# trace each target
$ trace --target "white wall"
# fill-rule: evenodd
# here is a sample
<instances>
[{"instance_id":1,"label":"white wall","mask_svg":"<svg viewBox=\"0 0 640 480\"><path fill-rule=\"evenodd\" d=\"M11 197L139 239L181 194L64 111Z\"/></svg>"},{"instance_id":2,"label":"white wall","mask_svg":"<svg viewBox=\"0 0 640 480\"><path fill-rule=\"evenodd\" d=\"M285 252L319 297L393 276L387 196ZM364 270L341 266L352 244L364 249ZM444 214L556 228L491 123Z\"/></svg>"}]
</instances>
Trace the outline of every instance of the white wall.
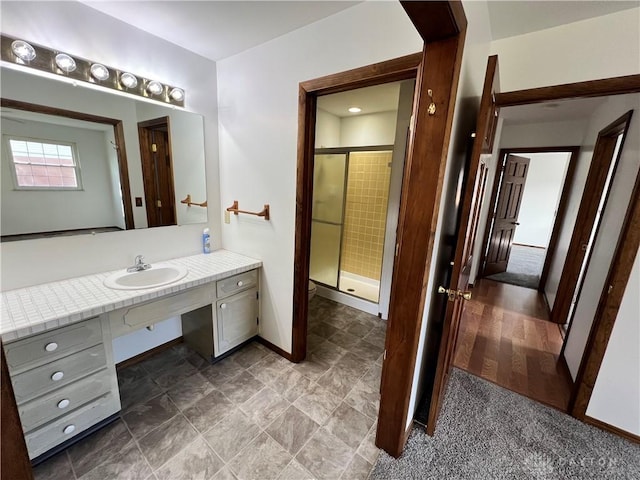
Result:
<instances>
[{"instance_id":1,"label":"white wall","mask_svg":"<svg viewBox=\"0 0 640 480\"><path fill-rule=\"evenodd\" d=\"M84 128L59 125L28 120L12 121L5 119L2 122L2 181L1 192L2 204L1 227L2 235L9 235L41 232L117 226L122 222L115 217L119 212L114 211L113 197L121 198L119 190L112 191L110 160L107 154L107 140L104 131ZM39 140L74 144L80 170L79 179L81 190L15 190L8 140L4 135L15 137L24 137Z\"/></svg>"},{"instance_id":2,"label":"white wall","mask_svg":"<svg viewBox=\"0 0 640 480\"><path fill-rule=\"evenodd\" d=\"M634 8L607 15L491 42L491 52L499 55L501 88L502 92L626 75L637 74L640 70L640 8Z\"/></svg>"},{"instance_id":3,"label":"white wall","mask_svg":"<svg viewBox=\"0 0 640 480\"><path fill-rule=\"evenodd\" d=\"M341 146L366 146L393 145L395 141L397 111L390 111L371 114L359 115L351 117L341 117Z\"/></svg>"},{"instance_id":4,"label":"white wall","mask_svg":"<svg viewBox=\"0 0 640 480\"><path fill-rule=\"evenodd\" d=\"M3 2L0 6L2 32L80 56L101 61L108 65L184 88L186 92L186 109L204 115L205 147L209 221L212 232L212 248L220 248L222 244L220 232L221 212L219 198L216 64L215 63L96 11L77 2ZM202 224L67 237L4 243L0 245L2 289L5 290L125 267L131 263L135 255L142 254L151 263L166 259L199 253L201 249ZM34 91L32 103L47 104L46 92ZM157 345L172 339L157 335ZM84 88L77 88L77 96L82 97ZM37 269L23 267L26 265L38 265Z\"/></svg>"},{"instance_id":5,"label":"white wall","mask_svg":"<svg viewBox=\"0 0 640 480\"><path fill-rule=\"evenodd\" d=\"M339 117L318 108L316 119L316 148L349 147L393 145L395 141L395 133L397 111L391 111L345 117Z\"/></svg>"},{"instance_id":6,"label":"white wall","mask_svg":"<svg viewBox=\"0 0 640 480\"><path fill-rule=\"evenodd\" d=\"M632 270L604 356L586 413L590 417L595 418L640 437L640 324L638 320L640 312L640 255L637 253Z\"/></svg>"},{"instance_id":7,"label":"white wall","mask_svg":"<svg viewBox=\"0 0 640 480\"><path fill-rule=\"evenodd\" d=\"M586 138L595 144L598 132L632 108L634 113L617 168L612 182L611 191L603 212L600 228L594 243L590 262L585 275L582 291L575 308L574 316L566 341L564 355L573 378L576 377L600 297L603 289L634 185L640 169L640 115L640 94L611 97L595 111L591 119Z\"/></svg>"},{"instance_id":8,"label":"white wall","mask_svg":"<svg viewBox=\"0 0 640 480\"><path fill-rule=\"evenodd\" d=\"M264 203L270 203L272 214L271 222L245 216L234 217L223 229L223 244L226 248L262 259L261 296L262 303L261 336L286 351L291 352L293 272L298 103L298 86L300 82L420 51L423 44L400 4L395 2L366 2L229 58L218 62L218 82L221 195L223 205L231 204L235 198L246 209L260 209Z\"/></svg>"},{"instance_id":9,"label":"white wall","mask_svg":"<svg viewBox=\"0 0 640 480\"><path fill-rule=\"evenodd\" d=\"M530 159L530 163L518 218L519 225L516 229L513 242L516 243L546 248L550 239L565 178L570 156L568 153L524 153L519 155Z\"/></svg>"},{"instance_id":10,"label":"white wall","mask_svg":"<svg viewBox=\"0 0 640 480\"><path fill-rule=\"evenodd\" d=\"M316 118L315 148L327 148L340 147L341 145L340 139L341 127L341 118L317 107Z\"/></svg>"}]
</instances>

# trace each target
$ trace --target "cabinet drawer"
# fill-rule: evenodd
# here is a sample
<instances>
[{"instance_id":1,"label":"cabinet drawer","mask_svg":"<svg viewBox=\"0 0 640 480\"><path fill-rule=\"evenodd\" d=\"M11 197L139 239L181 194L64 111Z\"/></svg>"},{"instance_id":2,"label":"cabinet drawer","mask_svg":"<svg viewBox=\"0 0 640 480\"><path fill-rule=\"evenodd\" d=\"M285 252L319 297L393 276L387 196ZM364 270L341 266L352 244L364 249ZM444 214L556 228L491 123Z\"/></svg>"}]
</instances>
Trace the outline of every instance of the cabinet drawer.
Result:
<instances>
[{"instance_id":1,"label":"cabinet drawer","mask_svg":"<svg viewBox=\"0 0 640 480\"><path fill-rule=\"evenodd\" d=\"M217 297L220 298L233 294L257 285L258 277L258 270L252 270L247 272L224 279L217 282Z\"/></svg>"},{"instance_id":2,"label":"cabinet drawer","mask_svg":"<svg viewBox=\"0 0 640 480\"><path fill-rule=\"evenodd\" d=\"M66 414L91 401L109 392L111 387L111 372L106 368L97 373L56 390L37 399L23 404L18 408L24 432L28 432L56 418Z\"/></svg>"},{"instance_id":3,"label":"cabinet drawer","mask_svg":"<svg viewBox=\"0 0 640 480\"><path fill-rule=\"evenodd\" d=\"M102 420L119 411L120 405L118 401L113 394L110 393L62 417L57 420L27 434L25 438L30 458L33 459L57 445L77 435Z\"/></svg>"},{"instance_id":4,"label":"cabinet drawer","mask_svg":"<svg viewBox=\"0 0 640 480\"><path fill-rule=\"evenodd\" d=\"M102 332L99 318L95 318L86 321L7 344L5 348L7 363L12 374L49 362L87 348L102 342Z\"/></svg>"},{"instance_id":5,"label":"cabinet drawer","mask_svg":"<svg viewBox=\"0 0 640 480\"><path fill-rule=\"evenodd\" d=\"M19 405L40 395L69 384L82 377L103 368L106 364L104 345L100 344L86 350L68 356L25 372L12 376L12 380L16 401Z\"/></svg>"}]
</instances>

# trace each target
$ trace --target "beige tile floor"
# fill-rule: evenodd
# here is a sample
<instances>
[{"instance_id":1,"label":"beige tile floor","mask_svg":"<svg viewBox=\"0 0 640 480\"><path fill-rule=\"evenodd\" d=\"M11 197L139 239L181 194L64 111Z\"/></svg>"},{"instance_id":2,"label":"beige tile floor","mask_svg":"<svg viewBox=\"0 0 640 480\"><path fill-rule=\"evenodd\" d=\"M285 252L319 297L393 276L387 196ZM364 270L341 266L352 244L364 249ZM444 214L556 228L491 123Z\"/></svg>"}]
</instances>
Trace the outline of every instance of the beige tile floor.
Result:
<instances>
[{"instance_id":1,"label":"beige tile floor","mask_svg":"<svg viewBox=\"0 0 640 480\"><path fill-rule=\"evenodd\" d=\"M380 451L373 444L379 401L379 384L386 323L372 316L316 296L310 303L308 351L307 360L296 366L257 343L252 343L219 363L210 365L184 345L179 345L118 373L123 410L121 418L37 467L34 471L36 479L68 480L75 479L177 480L268 479L294 480L311 479L367 479Z\"/></svg>"}]
</instances>

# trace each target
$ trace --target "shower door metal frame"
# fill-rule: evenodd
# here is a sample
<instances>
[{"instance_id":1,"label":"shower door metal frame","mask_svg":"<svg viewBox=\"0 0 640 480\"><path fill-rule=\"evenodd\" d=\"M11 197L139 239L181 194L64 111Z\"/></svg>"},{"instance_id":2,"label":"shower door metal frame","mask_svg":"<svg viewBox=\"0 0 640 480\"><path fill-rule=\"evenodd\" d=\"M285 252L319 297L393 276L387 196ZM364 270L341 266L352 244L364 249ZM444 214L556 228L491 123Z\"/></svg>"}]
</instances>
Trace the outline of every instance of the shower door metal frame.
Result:
<instances>
[{"instance_id":1,"label":"shower door metal frame","mask_svg":"<svg viewBox=\"0 0 640 480\"><path fill-rule=\"evenodd\" d=\"M349 170L350 153L369 152L382 152L389 151L393 153L395 145L379 145L381 146L363 147L332 147L315 149L314 156L319 155L335 155L346 154L345 165L344 184L342 210L342 223L338 224L333 222L319 221L314 219L312 214L311 221L331 225L340 226L340 243L338 259L338 266L336 284L336 288L311 278L310 279L326 288L375 304L379 304L380 300L379 293L377 302L372 302L371 300L340 290L340 276L342 257L344 229L344 222L346 210L346 201ZM388 208L388 200L387 202L387 210Z\"/></svg>"}]
</instances>

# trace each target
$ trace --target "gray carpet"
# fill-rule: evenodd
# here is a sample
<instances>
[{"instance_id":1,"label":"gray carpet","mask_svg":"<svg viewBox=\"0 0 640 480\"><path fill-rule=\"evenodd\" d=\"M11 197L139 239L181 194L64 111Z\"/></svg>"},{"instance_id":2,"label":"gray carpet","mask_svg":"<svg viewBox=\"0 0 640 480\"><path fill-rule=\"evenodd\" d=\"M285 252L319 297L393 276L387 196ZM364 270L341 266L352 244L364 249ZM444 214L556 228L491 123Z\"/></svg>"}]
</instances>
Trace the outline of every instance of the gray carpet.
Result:
<instances>
[{"instance_id":1,"label":"gray carpet","mask_svg":"<svg viewBox=\"0 0 640 480\"><path fill-rule=\"evenodd\" d=\"M371 480L439 479L528 479L553 480L576 479L640 479L640 446L624 439L578 421L569 416L460 370L454 367L435 436L429 438L421 427L414 427L402 457L395 459L382 452L370 477Z\"/></svg>"},{"instance_id":2,"label":"gray carpet","mask_svg":"<svg viewBox=\"0 0 640 480\"><path fill-rule=\"evenodd\" d=\"M546 249L525 246L514 244L512 246L506 272L491 275L486 278L500 282L536 289L538 288L540 277L544 263L546 253Z\"/></svg>"}]
</instances>

